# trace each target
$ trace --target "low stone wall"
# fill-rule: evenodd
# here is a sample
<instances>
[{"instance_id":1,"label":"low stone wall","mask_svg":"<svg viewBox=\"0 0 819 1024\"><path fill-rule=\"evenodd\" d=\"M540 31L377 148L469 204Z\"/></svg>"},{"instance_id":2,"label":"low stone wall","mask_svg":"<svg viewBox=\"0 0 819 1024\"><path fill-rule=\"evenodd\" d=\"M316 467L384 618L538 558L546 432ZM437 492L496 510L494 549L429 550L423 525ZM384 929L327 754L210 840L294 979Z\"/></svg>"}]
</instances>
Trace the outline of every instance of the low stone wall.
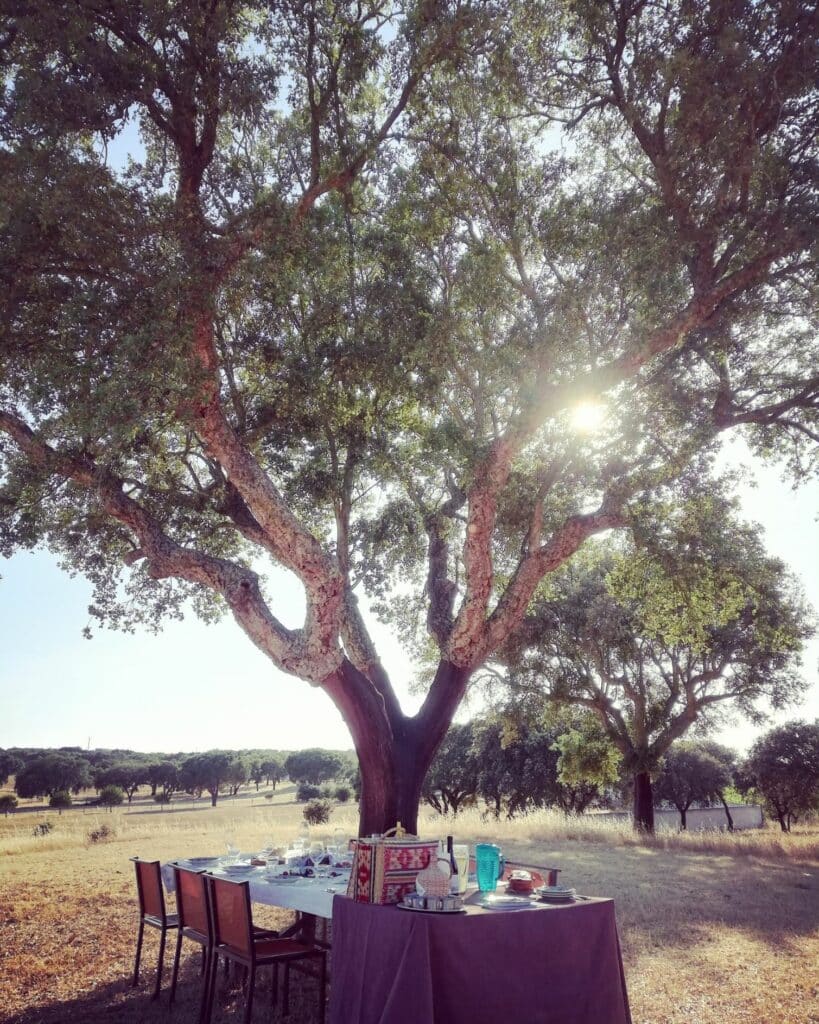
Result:
<instances>
[{"instance_id":1,"label":"low stone wall","mask_svg":"<svg viewBox=\"0 0 819 1024\"><path fill-rule=\"evenodd\" d=\"M686 817L688 831L705 830L727 830L727 818L722 806L707 808L693 808L688 811ZM757 805L728 805L733 821L735 830L754 828L761 828L763 824L763 816L761 807ZM655 809L655 829L677 831L680 825L680 815L676 809ZM631 815L624 812L602 812L601 817L606 817L612 820L623 821L630 820Z\"/></svg>"}]
</instances>

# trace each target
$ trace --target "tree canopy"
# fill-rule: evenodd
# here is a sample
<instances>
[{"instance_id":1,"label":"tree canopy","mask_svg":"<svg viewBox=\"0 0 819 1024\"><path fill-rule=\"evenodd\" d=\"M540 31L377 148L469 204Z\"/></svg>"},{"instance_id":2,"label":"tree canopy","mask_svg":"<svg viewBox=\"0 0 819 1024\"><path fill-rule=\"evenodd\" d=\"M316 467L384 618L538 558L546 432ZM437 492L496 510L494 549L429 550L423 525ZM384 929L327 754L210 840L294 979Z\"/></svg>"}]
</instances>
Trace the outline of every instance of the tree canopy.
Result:
<instances>
[{"instance_id":1,"label":"tree canopy","mask_svg":"<svg viewBox=\"0 0 819 1024\"><path fill-rule=\"evenodd\" d=\"M539 584L596 533L639 526L646 498L668 493L688 465L705 475L722 431L739 427L760 451L784 453L796 475L815 467L819 394L815 332L816 12L804 3L702 0L679 4L457 0L385 3L112 1L2 0L0 150L0 553L44 543L94 583L93 617L111 626L159 625L190 603L204 617L229 612L273 664L322 688L346 718L362 765L362 830L415 821L423 777L473 674L521 623ZM433 667L419 712L404 714L367 628L363 598L415 649L425 645ZM271 565L291 572L304 586L306 614L298 627L266 578ZM138 126L142 145L125 169L111 163L107 148L127 124ZM604 402L605 429L584 437L571 417L580 402Z\"/></svg>"},{"instance_id":2,"label":"tree canopy","mask_svg":"<svg viewBox=\"0 0 819 1024\"><path fill-rule=\"evenodd\" d=\"M754 791L762 797L769 812L776 816L783 832L789 832L792 824L809 811L819 810L819 720L812 723L796 720L772 729L756 741L740 768L737 781L740 789L745 792Z\"/></svg>"},{"instance_id":3,"label":"tree canopy","mask_svg":"<svg viewBox=\"0 0 819 1024\"><path fill-rule=\"evenodd\" d=\"M545 583L509 647L510 681L514 694L528 694L559 706L585 707L595 714L607 738L621 754L623 767L634 779L635 821L650 830L653 826L651 776L660 769L663 755L695 725L700 731L716 725L737 710L759 724L769 707L782 709L798 699L804 684L798 673L800 650L814 628L797 587L780 562L766 555L753 527L738 521L729 503L713 492L705 496L695 493L675 509L664 509L651 530L614 552L610 545L592 547Z\"/></svg>"}]
</instances>

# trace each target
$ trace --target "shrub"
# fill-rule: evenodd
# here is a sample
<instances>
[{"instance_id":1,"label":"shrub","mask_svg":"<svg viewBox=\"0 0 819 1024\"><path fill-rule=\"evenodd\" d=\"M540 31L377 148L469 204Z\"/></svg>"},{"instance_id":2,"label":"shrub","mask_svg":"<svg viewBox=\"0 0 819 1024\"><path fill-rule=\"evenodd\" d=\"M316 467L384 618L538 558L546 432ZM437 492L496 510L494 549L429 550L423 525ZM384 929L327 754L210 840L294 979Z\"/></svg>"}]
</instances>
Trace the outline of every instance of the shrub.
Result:
<instances>
[{"instance_id":1,"label":"shrub","mask_svg":"<svg viewBox=\"0 0 819 1024\"><path fill-rule=\"evenodd\" d=\"M99 798L99 804L110 809L114 807L122 804L125 798L125 794L119 786L113 785L107 785L100 791Z\"/></svg>"},{"instance_id":2,"label":"shrub","mask_svg":"<svg viewBox=\"0 0 819 1024\"><path fill-rule=\"evenodd\" d=\"M35 837L43 836L47 835L53 831L53 826L51 822L43 821L34 827L32 834Z\"/></svg>"},{"instance_id":3,"label":"shrub","mask_svg":"<svg viewBox=\"0 0 819 1024\"><path fill-rule=\"evenodd\" d=\"M332 804L329 800L313 799L308 802L303 811L303 815L307 823L311 825L317 825L325 823L329 820L332 809Z\"/></svg>"},{"instance_id":4,"label":"shrub","mask_svg":"<svg viewBox=\"0 0 819 1024\"><path fill-rule=\"evenodd\" d=\"M115 834L114 828L106 824L102 824L97 828L88 833L88 841L92 843L104 842L112 838Z\"/></svg>"},{"instance_id":5,"label":"shrub","mask_svg":"<svg viewBox=\"0 0 819 1024\"><path fill-rule=\"evenodd\" d=\"M312 783L303 782L298 785L296 799L300 802L314 800L320 798L322 794L320 788Z\"/></svg>"},{"instance_id":6,"label":"shrub","mask_svg":"<svg viewBox=\"0 0 819 1024\"><path fill-rule=\"evenodd\" d=\"M349 801L351 796L351 791L349 787L345 786L337 786L333 795L336 800L341 803L345 803Z\"/></svg>"},{"instance_id":7,"label":"shrub","mask_svg":"<svg viewBox=\"0 0 819 1024\"><path fill-rule=\"evenodd\" d=\"M18 805L17 797L12 794L5 794L0 797L0 811L7 816L11 811L15 810Z\"/></svg>"},{"instance_id":8,"label":"shrub","mask_svg":"<svg viewBox=\"0 0 819 1024\"><path fill-rule=\"evenodd\" d=\"M162 805L170 804L172 800L171 794L166 792L160 792L155 794L153 799L155 803Z\"/></svg>"},{"instance_id":9,"label":"shrub","mask_svg":"<svg viewBox=\"0 0 819 1024\"><path fill-rule=\"evenodd\" d=\"M66 791L56 791L51 796L49 800L49 807L56 809L61 813L63 809L66 809L71 807L73 801L70 793Z\"/></svg>"}]
</instances>

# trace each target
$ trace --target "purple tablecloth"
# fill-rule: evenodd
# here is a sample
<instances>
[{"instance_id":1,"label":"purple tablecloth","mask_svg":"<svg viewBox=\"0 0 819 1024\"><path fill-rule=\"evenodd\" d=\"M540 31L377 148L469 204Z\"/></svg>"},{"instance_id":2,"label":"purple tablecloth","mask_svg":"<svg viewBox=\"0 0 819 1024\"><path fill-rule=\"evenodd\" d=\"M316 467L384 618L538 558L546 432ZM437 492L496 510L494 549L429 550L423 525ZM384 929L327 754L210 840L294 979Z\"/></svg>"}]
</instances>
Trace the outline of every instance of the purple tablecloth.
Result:
<instances>
[{"instance_id":1,"label":"purple tablecloth","mask_svg":"<svg viewBox=\"0 0 819 1024\"><path fill-rule=\"evenodd\" d=\"M435 915L358 903L338 895L333 904L330 1024L631 1024L612 900L600 900L506 912L469 907L467 914Z\"/></svg>"}]
</instances>

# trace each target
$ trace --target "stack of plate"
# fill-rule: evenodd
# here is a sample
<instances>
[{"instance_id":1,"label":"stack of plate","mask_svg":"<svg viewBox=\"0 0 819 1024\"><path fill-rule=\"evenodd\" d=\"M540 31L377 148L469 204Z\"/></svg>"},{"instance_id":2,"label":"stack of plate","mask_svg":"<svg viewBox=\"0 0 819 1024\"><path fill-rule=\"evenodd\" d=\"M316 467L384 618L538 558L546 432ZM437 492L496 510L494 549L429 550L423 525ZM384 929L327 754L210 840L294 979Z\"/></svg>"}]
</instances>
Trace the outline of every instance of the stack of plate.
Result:
<instances>
[{"instance_id":1,"label":"stack of plate","mask_svg":"<svg viewBox=\"0 0 819 1024\"><path fill-rule=\"evenodd\" d=\"M535 889L535 893L541 900L549 902L573 902L576 894L576 889L560 885L554 886L542 886Z\"/></svg>"}]
</instances>

